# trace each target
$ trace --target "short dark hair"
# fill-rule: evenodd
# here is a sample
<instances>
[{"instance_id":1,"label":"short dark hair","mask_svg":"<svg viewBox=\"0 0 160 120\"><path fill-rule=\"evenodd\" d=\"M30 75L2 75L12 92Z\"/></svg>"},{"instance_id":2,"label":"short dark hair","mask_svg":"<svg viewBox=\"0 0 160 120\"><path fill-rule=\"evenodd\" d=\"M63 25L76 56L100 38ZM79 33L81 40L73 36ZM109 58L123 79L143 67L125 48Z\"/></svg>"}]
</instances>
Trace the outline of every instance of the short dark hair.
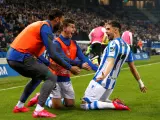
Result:
<instances>
[{"instance_id":1,"label":"short dark hair","mask_svg":"<svg viewBox=\"0 0 160 120\"><path fill-rule=\"evenodd\" d=\"M104 26L105 24L104 20L103 22L102 20L99 24L99 26Z\"/></svg>"},{"instance_id":2,"label":"short dark hair","mask_svg":"<svg viewBox=\"0 0 160 120\"><path fill-rule=\"evenodd\" d=\"M66 19L63 21L63 25L61 26L66 27L70 24L75 24L75 21L71 19L67 19L69 18Z\"/></svg>"},{"instance_id":3,"label":"short dark hair","mask_svg":"<svg viewBox=\"0 0 160 120\"><path fill-rule=\"evenodd\" d=\"M126 30L130 30L130 26L128 25L126 28Z\"/></svg>"},{"instance_id":4,"label":"short dark hair","mask_svg":"<svg viewBox=\"0 0 160 120\"><path fill-rule=\"evenodd\" d=\"M121 24L119 22L115 21L109 21L111 22L107 23L113 27L119 28L119 31L121 31Z\"/></svg>"},{"instance_id":5,"label":"short dark hair","mask_svg":"<svg viewBox=\"0 0 160 120\"><path fill-rule=\"evenodd\" d=\"M48 15L48 19L51 20L55 19L57 17L62 17L64 14L62 11L56 8L54 8L54 9L50 11Z\"/></svg>"}]
</instances>

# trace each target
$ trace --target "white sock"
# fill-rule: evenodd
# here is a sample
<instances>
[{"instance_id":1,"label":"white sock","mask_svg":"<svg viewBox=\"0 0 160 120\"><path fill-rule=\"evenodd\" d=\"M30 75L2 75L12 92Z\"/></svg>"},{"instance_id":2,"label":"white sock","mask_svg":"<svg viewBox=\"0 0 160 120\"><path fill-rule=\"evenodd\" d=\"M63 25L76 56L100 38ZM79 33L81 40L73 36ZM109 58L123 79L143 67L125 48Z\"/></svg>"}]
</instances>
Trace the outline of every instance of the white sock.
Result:
<instances>
[{"instance_id":1,"label":"white sock","mask_svg":"<svg viewBox=\"0 0 160 120\"><path fill-rule=\"evenodd\" d=\"M38 103L35 110L36 111L40 111L44 110L43 106L42 108Z\"/></svg>"},{"instance_id":2,"label":"white sock","mask_svg":"<svg viewBox=\"0 0 160 120\"><path fill-rule=\"evenodd\" d=\"M46 106L50 108L52 108L53 104L52 99L52 97L48 97L45 103ZM64 106L65 104L64 97L63 99L62 97L61 101Z\"/></svg>"},{"instance_id":3,"label":"white sock","mask_svg":"<svg viewBox=\"0 0 160 120\"><path fill-rule=\"evenodd\" d=\"M24 107L24 103L20 101L19 100L16 106L19 108L20 108Z\"/></svg>"},{"instance_id":4,"label":"white sock","mask_svg":"<svg viewBox=\"0 0 160 120\"><path fill-rule=\"evenodd\" d=\"M84 108L88 110L91 109L115 109L115 107L112 102L103 102L99 101L95 101L93 102L89 104L89 102L85 107L87 108Z\"/></svg>"},{"instance_id":5,"label":"white sock","mask_svg":"<svg viewBox=\"0 0 160 120\"><path fill-rule=\"evenodd\" d=\"M98 109L115 109L115 107L112 102L104 102L98 101L97 103Z\"/></svg>"}]
</instances>

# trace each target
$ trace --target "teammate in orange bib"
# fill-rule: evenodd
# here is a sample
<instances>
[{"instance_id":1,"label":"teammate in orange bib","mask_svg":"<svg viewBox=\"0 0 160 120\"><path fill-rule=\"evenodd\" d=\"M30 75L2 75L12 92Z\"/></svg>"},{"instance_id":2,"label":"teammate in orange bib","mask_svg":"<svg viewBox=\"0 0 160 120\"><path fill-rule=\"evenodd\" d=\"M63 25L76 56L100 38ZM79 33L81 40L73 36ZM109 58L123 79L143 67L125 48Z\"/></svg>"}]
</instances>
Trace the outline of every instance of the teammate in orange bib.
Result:
<instances>
[{"instance_id":1,"label":"teammate in orange bib","mask_svg":"<svg viewBox=\"0 0 160 120\"><path fill-rule=\"evenodd\" d=\"M46 111L43 107L48 96L54 87L56 83L57 79L56 75L52 74L47 66L43 64L40 64L35 58L35 57L40 58L44 58L40 55L45 51L43 50L47 49L50 57L53 60L58 64L69 70L74 74L78 74L80 71L78 67L72 66L69 64L69 60L64 57L64 60L59 54L56 50L56 46L54 46L52 42L53 38L53 30L55 26L59 26L62 23L63 19L63 14L60 10L56 9L53 9L49 14L48 20L35 22L27 26L15 39L11 45L10 49L8 50L7 57L8 64L15 70L25 77L29 77L33 79L27 84L21 97L16 106L14 107L13 112L16 113L21 112L25 112L29 111L29 109L23 106L28 97L32 91L32 90L36 85L38 80L44 80L44 84L42 86L37 106L34 112L33 113L33 117L55 117L57 116L53 114Z\"/></svg>"},{"instance_id":2,"label":"teammate in orange bib","mask_svg":"<svg viewBox=\"0 0 160 120\"><path fill-rule=\"evenodd\" d=\"M45 46L42 40L41 41L40 30L43 25L47 25L49 28L49 22L45 21L38 21L36 22L35 22L29 25L16 37L14 41L11 45L12 48L22 53L28 53L37 57L38 57L44 52L45 48Z\"/></svg>"},{"instance_id":3,"label":"teammate in orange bib","mask_svg":"<svg viewBox=\"0 0 160 120\"><path fill-rule=\"evenodd\" d=\"M70 77L70 72L66 69L56 64L52 61L49 61L53 64L55 64L55 70L51 70L57 75L57 81L56 88L53 89L52 92L48 98L46 102L46 106L51 107L58 109L62 107L63 105L67 107L71 107L74 106L75 95L74 91ZM90 70L91 68L95 71L96 71L98 67L94 65L86 58L82 52L81 48L76 44L76 41L72 40L71 39L75 31L75 23L73 20L69 19L65 19L63 23L63 29L60 36L57 38L56 39L55 43L57 43L57 46L60 46L67 57L71 59L71 60L75 60L78 57L81 62L81 68L86 70ZM61 102L62 101L64 102Z\"/></svg>"},{"instance_id":4,"label":"teammate in orange bib","mask_svg":"<svg viewBox=\"0 0 160 120\"><path fill-rule=\"evenodd\" d=\"M70 40L70 45L68 46L64 43L62 39L63 39L63 36L56 38L57 41L60 45L62 49L66 56L72 60L76 60L75 59L77 56L77 48L76 43L72 40ZM62 67L56 63L51 59L50 58L50 62L56 66L54 70L51 69L52 72L58 76L65 76L70 77L70 71Z\"/></svg>"},{"instance_id":5,"label":"teammate in orange bib","mask_svg":"<svg viewBox=\"0 0 160 120\"><path fill-rule=\"evenodd\" d=\"M53 61L50 58L50 61L54 67L54 70L52 70L53 73L57 75L57 82L56 86L48 98L46 102L46 104L48 107L61 108L62 106L61 98L63 98L64 102L63 102L66 107L69 107L74 106L74 102L75 96L74 91L70 78L70 71L69 71L63 67L57 64ZM72 60L74 60L78 57L80 61L80 67L86 70L90 70L91 68L95 71L96 71L98 67L94 65L86 58L82 52L81 48L76 44L76 41L72 40L71 39L75 31L75 24L73 20L69 19L65 19L63 22L62 30L61 34L54 42L55 45L60 47L62 51L59 51L60 53L63 52L66 56ZM35 97L31 99L29 103L33 102L36 103L35 101L36 95Z\"/></svg>"}]
</instances>

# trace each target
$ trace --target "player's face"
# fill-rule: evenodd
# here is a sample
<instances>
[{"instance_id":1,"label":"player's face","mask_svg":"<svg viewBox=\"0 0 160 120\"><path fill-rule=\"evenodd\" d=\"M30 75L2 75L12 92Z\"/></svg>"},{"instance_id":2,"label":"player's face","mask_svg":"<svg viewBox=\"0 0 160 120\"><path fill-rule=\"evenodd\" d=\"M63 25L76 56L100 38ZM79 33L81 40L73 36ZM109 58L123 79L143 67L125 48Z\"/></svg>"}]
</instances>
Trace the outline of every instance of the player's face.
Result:
<instances>
[{"instance_id":1,"label":"player's face","mask_svg":"<svg viewBox=\"0 0 160 120\"><path fill-rule=\"evenodd\" d=\"M111 25L107 24L106 27L106 34L108 35L108 39L111 40L115 39L114 38L114 29Z\"/></svg>"},{"instance_id":2,"label":"player's face","mask_svg":"<svg viewBox=\"0 0 160 120\"><path fill-rule=\"evenodd\" d=\"M69 24L68 26L64 28L64 31L65 33L68 38L72 38L72 37L76 30L75 25L76 24Z\"/></svg>"},{"instance_id":3,"label":"player's face","mask_svg":"<svg viewBox=\"0 0 160 120\"><path fill-rule=\"evenodd\" d=\"M64 16L60 17L58 17L55 19L56 23L56 24L53 28L55 33L55 30L58 30L62 24L64 20Z\"/></svg>"}]
</instances>

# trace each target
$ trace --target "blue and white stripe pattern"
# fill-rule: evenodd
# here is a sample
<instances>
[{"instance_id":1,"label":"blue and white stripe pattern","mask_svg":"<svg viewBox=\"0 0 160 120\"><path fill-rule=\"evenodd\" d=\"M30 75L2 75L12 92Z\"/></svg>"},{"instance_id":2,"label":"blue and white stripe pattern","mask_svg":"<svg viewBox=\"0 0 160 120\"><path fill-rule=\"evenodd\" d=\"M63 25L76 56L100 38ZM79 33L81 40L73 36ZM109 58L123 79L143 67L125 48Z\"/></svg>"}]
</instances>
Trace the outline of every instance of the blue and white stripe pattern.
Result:
<instances>
[{"instance_id":1,"label":"blue and white stripe pattern","mask_svg":"<svg viewBox=\"0 0 160 120\"><path fill-rule=\"evenodd\" d=\"M86 104L88 105L87 108L87 109L91 110L92 109L99 109L98 105L98 101L95 101L91 103Z\"/></svg>"},{"instance_id":2,"label":"blue and white stripe pattern","mask_svg":"<svg viewBox=\"0 0 160 120\"><path fill-rule=\"evenodd\" d=\"M101 76L105 69L106 69L107 65L107 58L111 57L115 59L114 67L113 68L104 80L100 81L99 80L99 84L101 84L104 88L109 89L113 89L117 78L119 74L120 70L122 66L126 60L130 62L134 61L133 60L133 58L130 48L131 47L120 38L118 38L116 39L111 41L105 49L103 54L102 57L100 65L93 79L94 80L95 80L100 76Z\"/></svg>"}]
</instances>

